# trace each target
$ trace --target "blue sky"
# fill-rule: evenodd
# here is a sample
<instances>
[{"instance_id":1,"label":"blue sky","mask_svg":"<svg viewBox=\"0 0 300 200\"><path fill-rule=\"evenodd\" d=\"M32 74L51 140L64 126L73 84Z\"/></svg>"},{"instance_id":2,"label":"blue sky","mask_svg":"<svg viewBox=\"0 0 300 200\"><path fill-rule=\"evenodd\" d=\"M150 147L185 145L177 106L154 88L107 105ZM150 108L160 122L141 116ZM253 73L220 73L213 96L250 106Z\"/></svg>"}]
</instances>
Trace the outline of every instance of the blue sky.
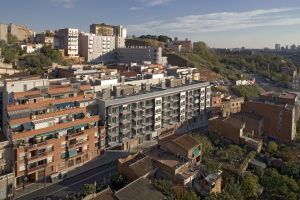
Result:
<instances>
[{"instance_id":1,"label":"blue sky","mask_svg":"<svg viewBox=\"0 0 300 200\"><path fill-rule=\"evenodd\" d=\"M1 2L0 11L0 23L7 23L24 24L39 33L46 29L54 30L66 27L73 28L77 28L82 31L89 32L89 25L93 23L104 23L112 25L122 25L127 28L128 34L138 36L143 34L166 35L173 38L177 36L181 39L189 38L193 41L203 41L212 47L221 48L229 48L245 46L247 48L261 48L265 47L274 48L276 42L283 46L295 44L300 45L300 0L253 0L249 1L241 0L9 0Z\"/></svg>"}]
</instances>

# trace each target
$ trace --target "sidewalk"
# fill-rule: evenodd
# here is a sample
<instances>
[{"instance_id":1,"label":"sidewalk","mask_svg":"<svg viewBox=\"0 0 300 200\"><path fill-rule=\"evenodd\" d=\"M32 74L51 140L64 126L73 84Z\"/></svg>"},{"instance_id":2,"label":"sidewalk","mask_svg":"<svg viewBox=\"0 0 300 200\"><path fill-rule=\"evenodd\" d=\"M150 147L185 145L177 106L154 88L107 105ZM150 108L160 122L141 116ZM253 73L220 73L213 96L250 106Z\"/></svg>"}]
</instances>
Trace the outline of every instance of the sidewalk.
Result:
<instances>
[{"instance_id":1,"label":"sidewalk","mask_svg":"<svg viewBox=\"0 0 300 200\"><path fill-rule=\"evenodd\" d=\"M104 165L108 163L119 159L120 157L121 156L113 153L111 155L109 153L105 156L101 156L90 161L84 163L84 165L78 166L73 169L69 171L68 170L67 177L64 179L59 179L53 183L46 182L46 187L51 185L62 181L80 174L97 167ZM25 189L23 192L23 188L16 189L14 199L16 199L20 197L28 194L40 189L44 188L44 180L37 180L39 181L33 183L29 183L25 185Z\"/></svg>"}]
</instances>

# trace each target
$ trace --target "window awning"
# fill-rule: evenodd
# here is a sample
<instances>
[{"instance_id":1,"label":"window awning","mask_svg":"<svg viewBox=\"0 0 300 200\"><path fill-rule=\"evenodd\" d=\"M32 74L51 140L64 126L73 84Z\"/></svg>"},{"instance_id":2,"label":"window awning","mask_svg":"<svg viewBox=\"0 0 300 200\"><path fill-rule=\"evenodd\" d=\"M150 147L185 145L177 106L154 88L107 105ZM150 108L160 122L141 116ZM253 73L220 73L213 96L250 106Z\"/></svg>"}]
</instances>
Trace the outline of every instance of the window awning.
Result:
<instances>
[{"instance_id":1,"label":"window awning","mask_svg":"<svg viewBox=\"0 0 300 200\"><path fill-rule=\"evenodd\" d=\"M85 124L82 124L74 126L74 129L78 129L84 127L88 126L87 125L87 123L83 123Z\"/></svg>"},{"instance_id":2,"label":"window awning","mask_svg":"<svg viewBox=\"0 0 300 200\"><path fill-rule=\"evenodd\" d=\"M73 105L73 102L65 102L67 103L56 104L57 107L68 106L69 105Z\"/></svg>"},{"instance_id":3,"label":"window awning","mask_svg":"<svg viewBox=\"0 0 300 200\"><path fill-rule=\"evenodd\" d=\"M27 122L29 123L24 123L23 126L24 130L29 130L33 129L33 126L31 122Z\"/></svg>"},{"instance_id":4,"label":"window awning","mask_svg":"<svg viewBox=\"0 0 300 200\"><path fill-rule=\"evenodd\" d=\"M18 124L14 125L11 125L11 128L16 128L22 125L23 124Z\"/></svg>"},{"instance_id":5,"label":"window awning","mask_svg":"<svg viewBox=\"0 0 300 200\"><path fill-rule=\"evenodd\" d=\"M61 156L62 159L68 157L68 152L64 152L66 153L62 153ZM76 150L76 149L75 148L75 150ZM77 153L77 152L76 151L76 153Z\"/></svg>"},{"instance_id":6,"label":"window awning","mask_svg":"<svg viewBox=\"0 0 300 200\"><path fill-rule=\"evenodd\" d=\"M69 130L74 128L72 127L67 127L69 128L66 128L62 129L56 131L58 132L66 131Z\"/></svg>"},{"instance_id":7,"label":"window awning","mask_svg":"<svg viewBox=\"0 0 300 200\"><path fill-rule=\"evenodd\" d=\"M69 156L70 158L76 156L77 154L77 153L76 149L71 149L73 150L69 150Z\"/></svg>"},{"instance_id":8,"label":"window awning","mask_svg":"<svg viewBox=\"0 0 300 200\"><path fill-rule=\"evenodd\" d=\"M40 134L36 136L37 138L49 136L49 135L53 135L56 131L52 131L50 132L45 133L41 134Z\"/></svg>"}]
</instances>

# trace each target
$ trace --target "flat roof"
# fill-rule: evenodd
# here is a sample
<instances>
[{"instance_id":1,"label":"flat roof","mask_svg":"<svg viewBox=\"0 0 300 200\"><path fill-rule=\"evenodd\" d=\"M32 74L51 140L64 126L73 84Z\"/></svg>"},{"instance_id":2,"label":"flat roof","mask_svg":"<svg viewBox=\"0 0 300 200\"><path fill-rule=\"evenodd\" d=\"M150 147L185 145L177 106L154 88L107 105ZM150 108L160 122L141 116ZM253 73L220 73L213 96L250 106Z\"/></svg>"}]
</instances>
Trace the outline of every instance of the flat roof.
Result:
<instances>
[{"instance_id":1,"label":"flat roof","mask_svg":"<svg viewBox=\"0 0 300 200\"><path fill-rule=\"evenodd\" d=\"M114 99L107 99L107 100L98 98L100 101L104 101L106 102L106 106L110 106L122 104L125 102L132 102L140 100L147 99L164 96L170 94L175 93L179 93L184 91L198 88L202 87L206 87L210 86L210 83L205 81L198 81L191 84L187 84L172 88L167 88L165 89L161 88L157 91L156 91L145 93L132 94L131 96L122 97Z\"/></svg>"}]
</instances>

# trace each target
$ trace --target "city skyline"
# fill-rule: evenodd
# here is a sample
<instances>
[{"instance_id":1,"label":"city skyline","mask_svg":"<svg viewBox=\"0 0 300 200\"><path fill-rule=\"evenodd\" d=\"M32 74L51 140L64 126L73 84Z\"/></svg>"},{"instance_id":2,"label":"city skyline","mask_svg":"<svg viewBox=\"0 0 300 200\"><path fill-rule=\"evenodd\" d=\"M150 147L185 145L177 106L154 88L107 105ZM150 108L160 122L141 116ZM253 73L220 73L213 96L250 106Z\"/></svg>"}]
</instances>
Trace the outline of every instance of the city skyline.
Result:
<instances>
[{"instance_id":1,"label":"city skyline","mask_svg":"<svg viewBox=\"0 0 300 200\"><path fill-rule=\"evenodd\" d=\"M182 2L178 0L153 0L149 1L141 0L113 1L115 2L105 1L99 2L95 0L91 0L87 2L80 0L50 0L42 1L32 0L30 5L19 0L5 1L0 9L0 23L9 23L22 24L29 27L37 33L40 33L46 29L54 30L66 28L75 28L85 32L89 32L89 25L93 23L102 23L118 25L122 25L127 28L128 34L137 36L150 34L157 35L167 35L172 38L177 37L182 40L188 38L194 42L203 41L211 47L220 48L234 48L243 46L246 48L274 48L274 44L288 45L299 44L297 34L300 30L297 24L300 24L300 15L299 17L300 2L292 0L287 5L280 1L266 1L257 3L249 2L240 2L236 0L210 2L190 0L187 2ZM20 17L21 12L35 8L34 15L24 15Z\"/></svg>"}]
</instances>

